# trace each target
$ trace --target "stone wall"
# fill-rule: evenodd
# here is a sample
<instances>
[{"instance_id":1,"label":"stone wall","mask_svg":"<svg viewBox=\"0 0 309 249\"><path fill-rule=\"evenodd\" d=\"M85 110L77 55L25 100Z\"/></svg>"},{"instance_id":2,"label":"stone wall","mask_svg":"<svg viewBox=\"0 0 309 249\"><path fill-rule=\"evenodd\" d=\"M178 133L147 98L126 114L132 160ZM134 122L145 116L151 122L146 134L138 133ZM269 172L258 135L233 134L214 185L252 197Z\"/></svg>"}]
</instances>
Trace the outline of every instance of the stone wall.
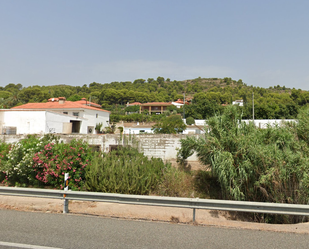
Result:
<instances>
[{"instance_id":1,"label":"stone wall","mask_svg":"<svg viewBox=\"0 0 309 249\"><path fill-rule=\"evenodd\" d=\"M185 135L177 134L179 135L169 134L152 134L132 135L128 135L122 136L119 134L108 134L100 135L90 134L84 135L78 134L74 135L58 134L56 135L60 137L60 141L69 142L73 139L81 139L87 142L96 149L104 152L108 152L113 148L117 146L123 146L128 145L136 147L148 157L153 157L160 158L165 161L169 161L176 165L177 149L181 147L180 144L180 139L184 138L187 136L193 136L197 137L200 135ZM0 140L9 143L13 143L18 141L26 137L26 135L0 135ZM195 154L188 158L188 161L193 168L198 168L201 166L198 161L198 159Z\"/></svg>"}]
</instances>

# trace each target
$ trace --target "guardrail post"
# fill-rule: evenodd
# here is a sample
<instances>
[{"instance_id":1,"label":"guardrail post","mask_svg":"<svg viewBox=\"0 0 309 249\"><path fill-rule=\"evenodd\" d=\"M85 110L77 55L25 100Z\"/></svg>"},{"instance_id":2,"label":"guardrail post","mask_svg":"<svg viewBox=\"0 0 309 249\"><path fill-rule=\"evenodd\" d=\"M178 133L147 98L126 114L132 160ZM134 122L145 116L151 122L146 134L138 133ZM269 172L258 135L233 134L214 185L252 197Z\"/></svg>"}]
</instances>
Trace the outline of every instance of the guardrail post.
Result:
<instances>
[{"instance_id":1,"label":"guardrail post","mask_svg":"<svg viewBox=\"0 0 309 249\"><path fill-rule=\"evenodd\" d=\"M197 209L193 208L193 222L195 222L195 216L196 210Z\"/></svg>"},{"instance_id":2,"label":"guardrail post","mask_svg":"<svg viewBox=\"0 0 309 249\"><path fill-rule=\"evenodd\" d=\"M64 201L63 212L63 213L67 213L69 212L68 207L68 200L66 198L66 194L63 194ZM64 184L64 190L67 191L68 191L68 185L69 173L65 173Z\"/></svg>"}]
</instances>

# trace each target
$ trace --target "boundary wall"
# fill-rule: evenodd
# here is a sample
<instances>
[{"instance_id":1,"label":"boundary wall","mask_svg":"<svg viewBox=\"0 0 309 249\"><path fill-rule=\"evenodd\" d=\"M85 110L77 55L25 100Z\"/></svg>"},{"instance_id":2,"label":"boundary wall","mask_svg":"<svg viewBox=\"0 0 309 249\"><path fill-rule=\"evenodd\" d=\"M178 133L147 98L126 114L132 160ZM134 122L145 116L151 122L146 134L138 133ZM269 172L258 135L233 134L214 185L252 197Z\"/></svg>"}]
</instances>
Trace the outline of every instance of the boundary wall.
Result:
<instances>
[{"instance_id":1,"label":"boundary wall","mask_svg":"<svg viewBox=\"0 0 309 249\"><path fill-rule=\"evenodd\" d=\"M177 150L181 147L180 143L180 139L186 138L188 136L198 137L202 135L164 134L146 134L136 135L138 134L131 135L109 134L100 135L94 134L89 134L85 135L79 134L74 135L72 134L53 134L61 138L59 139L64 142L69 142L74 139L81 139L85 141L96 150L104 152L108 152L117 147L118 146L125 146L127 145L137 147L139 151L143 153L150 158L152 157L159 158L166 162L170 162L175 165L177 157ZM13 143L18 141L27 137L27 135L0 135L1 141L8 143ZM194 154L187 160L192 169L196 168L200 168L202 166L199 162L197 156Z\"/></svg>"}]
</instances>

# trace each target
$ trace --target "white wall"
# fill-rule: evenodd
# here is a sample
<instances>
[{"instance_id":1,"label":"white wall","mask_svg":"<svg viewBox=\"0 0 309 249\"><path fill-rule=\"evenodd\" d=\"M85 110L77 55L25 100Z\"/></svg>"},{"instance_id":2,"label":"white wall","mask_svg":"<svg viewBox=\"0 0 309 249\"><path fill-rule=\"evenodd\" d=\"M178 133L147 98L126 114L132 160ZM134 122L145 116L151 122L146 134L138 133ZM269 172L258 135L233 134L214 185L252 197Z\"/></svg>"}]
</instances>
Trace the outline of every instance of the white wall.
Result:
<instances>
[{"instance_id":1,"label":"white wall","mask_svg":"<svg viewBox=\"0 0 309 249\"><path fill-rule=\"evenodd\" d=\"M70 123L70 120L74 119L76 117L68 116L69 115L53 112L48 112L47 110L46 114L45 133L63 133L63 123Z\"/></svg>"},{"instance_id":2,"label":"white wall","mask_svg":"<svg viewBox=\"0 0 309 249\"><path fill-rule=\"evenodd\" d=\"M201 120L195 119L195 125L202 126L206 125L207 120Z\"/></svg>"},{"instance_id":3,"label":"white wall","mask_svg":"<svg viewBox=\"0 0 309 249\"><path fill-rule=\"evenodd\" d=\"M17 127L16 133L19 134L28 134L41 133L45 133L45 119L46 121L45 115L45 111L3 111L4 115L3 114L2 126Z\"/></svg>"},{"instance_id":4,"label":"white wall","mask_svg":"<svg viewBox=\"0 0 309 249\"><path fill-rule=\"evenodd\" d=\"M83 120L81 128L81 133L85 133L86 134L88 130L87 127L90 126L97 126L95 125L101 123L103 124L102 129L110 125L106 122L108 121L109 123L109 119L110 113L108 112L85 109L84 116L85 120ZM98 114L98 117L95 116Z\"/></svg>"},{"instance_id":5,"label":"white wall","mask_svg":"<svg viewBox=\"0 0 309 249\"><path fill-rule=\"evenodd\" d=\"M172 104L178 108L182 107L183 105L184 104L176 103L177 102L172 102Z\"/></svg>"},{"instance_id":6,"label":"white wall","mask_svg":"<svg viewBox=\"0 0 309 249\"><path fill-rule=\"evenodd\" d=\"M153 131L151 129L153 128L149 127L138 127L132 128L128 127L124 127L124 129L123 133L126 134L141 134L140 130L141 132L141 130L145 132L143 133L151 133L152 135Z\"/></svg>"},{"instance_id":7,"label":"white wall","mask_svg":"<svg viewBox=\"0 0 309 249\"><path fill-rule=\"evenodd\" d=\"M1 128L6 126L9 127L16 127L16 134L23 134L56 133L63 133L63 123L70 123L70 120L76 120L81 122L80 133L83 134L88 134L88 126L94 126L99 123L103 123L103 127L105 127L109 124L105 121L109 121L109 112L105 112L92 110L72 110L67 112L70 114L62 114L62 110L57 112L53 111L15 110L0 110L0 122ZM70 115L75 111L80 113L79 117L77 117ZM98 114L98 117L95 115Z\"/></svg>"},{"instance_id":8,"label":"white wall","mask_svg":"<svg viewBox=\"0 0 309 249\"><path fill-rule=\"evenodd\" d=\"M292 119L255 119L254 122L255 126L259 128L263 128L265 129L269 125L273 127L277 125L281 125L284 122L296 122L296 120ZM241 120L244 122L248 124L250 122L252 122L252 120Z\"/></svg>"},{"instance_id":9,"label":"white wall","mask_svg":"<svg viewBox=\"0 0 309 249\"><path fill-rule=\"evenodd\" d=\"M180 139L183 139L187 137L186 135L177 134L157 134L132 135L121 136L118 134L108 134L100 136L99 135L91 134L84 135L80 134L69 134L67 135L60 135L60 140L66 143L74 139L82 139L87 142L91 145L95 145L99 146L103 152L108 152L111 145L122 145L128 143L137 145L140 151L150 158L153 157L160 158L167 161L172 160L176 161L177 155L177 149L181 147ZM11 143L16 142L26 137L23 135L0 135L0 140L4 142ZM191 163L193 162L198 163L198 159L195 153L187 159ZM198 135L191 135L197 138L200 136Z\"/></svg>"},{"instance_id":10,"label":"white wall","mask_svg":"<svg viewBox=\"0 0 309 249\"><path fill-rule=\"evenodd\" d=\"M261 128L267 128L267 125L275 126L276 124L281 126L282 122L295 122L295 120L293 119L255 119L254 122L255 126ZM195 120L195 125L202 126L206 125L207 124L207 120ZM252 120L241 120L244 122L248 124L250 122L252 122Z\"/></svg>"}]
</instances>

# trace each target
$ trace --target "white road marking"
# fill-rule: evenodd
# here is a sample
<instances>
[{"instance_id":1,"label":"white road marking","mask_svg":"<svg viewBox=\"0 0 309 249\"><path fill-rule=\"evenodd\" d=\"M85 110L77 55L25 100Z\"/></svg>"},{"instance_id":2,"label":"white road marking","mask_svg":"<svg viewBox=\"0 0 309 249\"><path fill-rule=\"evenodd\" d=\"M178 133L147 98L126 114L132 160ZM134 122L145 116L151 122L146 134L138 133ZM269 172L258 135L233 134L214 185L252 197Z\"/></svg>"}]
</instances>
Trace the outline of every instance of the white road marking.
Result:
<instances>
[{"instance_id":1,"label":"white road marking","mask_svg":"<svg viewBox=\"0 0 309 249\"><path fill-rule=\"evenodd\" d=\"M0 246L15 247L19 248L36 249L63 249L61 248L50 247L35 245L24 244L16 243L6 242L0 241Z\"/></svg>"}]
</instances>

